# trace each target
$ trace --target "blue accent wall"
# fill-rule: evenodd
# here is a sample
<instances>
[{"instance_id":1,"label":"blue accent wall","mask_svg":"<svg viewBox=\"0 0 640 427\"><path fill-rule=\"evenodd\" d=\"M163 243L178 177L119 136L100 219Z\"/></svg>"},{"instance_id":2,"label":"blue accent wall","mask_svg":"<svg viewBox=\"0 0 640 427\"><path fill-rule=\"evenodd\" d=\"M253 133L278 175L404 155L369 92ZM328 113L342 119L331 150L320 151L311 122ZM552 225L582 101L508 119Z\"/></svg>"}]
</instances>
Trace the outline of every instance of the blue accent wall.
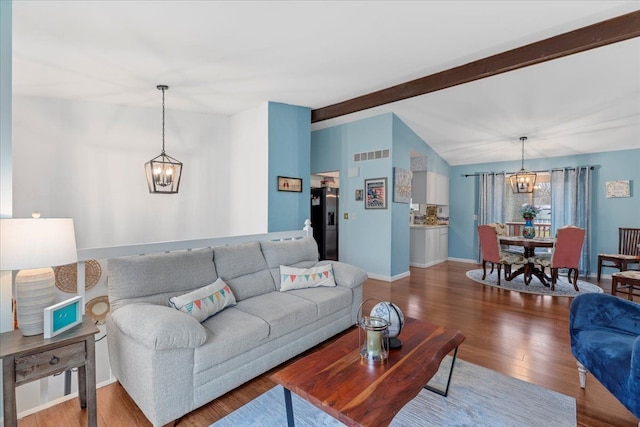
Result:
<instances>
[{"instance_id":1,"label":"blue accent wall","mask_svg":"<svg viewBox=\"0 0 640 427\"><path fill-rule=\"evenodd\" d=\"M527 160L525 165L528 170L545 170L556 168L594 165L592 184L593 188L592 207L592 251L591 264L593 272L597 266L597 253L617 252L618 236L618 227L640 227L640 149L580 155ZM519 170L521 166L519 161L452 166L450 178L450 214L449 237L449 257L464 259L475 259L478 248L478 241L476 228L477 222L474 218L478 203L478 181L476 177L463 178L463 174L473 174L478 172L505 171L509 172ZM606 198L605 188L606 182L615 180L631 180L631 198ZM606 270L606 274L615 270Z\"/></svg>"},{"instance_id":2,"label":"blue accent wall","mask_svg":"<svg viewBox=\"0 0 640 427\"><path fill-rule=\"evenodd\" d=\"M312 132L311 141L311 173L340 170L340 195L339 246L340 260L359 266L372 275L390 279L409 272L409 253L410 249L409 232L409 204L393 203L393 168L398 167L409 170L411 153L427 156L429 169L448 176L450 166L439 156L400 119L392 113L382 115ZM355 201L355 190L364 188L364 180L370 178L387 178L387 209L381 210L364 209L364 201ZM354 162L354 154L390 148L390 158ZM357 176L349 176L349 169L357 170ZM344 219L344 214L349 214L349 219Z\"/></svg>"},{"instance_id":3,"label":"blue accent wall","mask_svg":"<svg viewBox=\"0 0 640 427\"><path fill-rule=\"evenodd\" d=\"M357 162L353 162L353 154L389 148L392 144L392 120L391 113L370 118L312 132L311 139L312 150L311 167L312 172L340 170L339 254L340 260L360 267L372 274L388 277L391 270L391 209L382 209L378 210L364 209L364 201L355 201L355 189L364 189L364 179L387 177L387 186L391 184L391 158ZM349 168L359 168L358 176L349 177ZM344 219L344 214L348 214L350 219Z\"/></svg>"},{"instance_id":4,"label":"blue accent wall","mask_svg":"<svg viewBox=\"0 0 640 427\"><path fill-rule=\"evenodd\" d=\"M269 171L268 175L268 231L272 232L302 229L304 222L310 215L310 176L311 112L310 108L270 102L268 108ZM277 191L277 179L278 175L303 179L303 189L302 193L292 192Z\"/></svg>"}]
</instances>

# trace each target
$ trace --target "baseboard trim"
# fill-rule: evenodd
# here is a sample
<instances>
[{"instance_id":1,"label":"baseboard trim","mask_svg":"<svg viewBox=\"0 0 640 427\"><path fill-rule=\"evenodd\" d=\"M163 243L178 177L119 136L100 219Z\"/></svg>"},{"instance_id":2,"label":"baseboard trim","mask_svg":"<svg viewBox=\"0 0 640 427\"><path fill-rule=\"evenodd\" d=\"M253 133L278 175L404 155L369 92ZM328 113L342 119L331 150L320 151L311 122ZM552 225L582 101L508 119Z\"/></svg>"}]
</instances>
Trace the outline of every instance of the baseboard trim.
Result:
<instances>
[{"instance_id":1,"label":"baseboard trim","mask_svg":"<svg viewBox=\"0 0 640 427\"><path fill-rule=\"evenodd\" d=\"M405 277L411 276L410 275L410 271L408 271L392 276L380 275L368 272L367 274L369 278L381 281L390 282L396 281Z\"/></svg>"},{"instance_id":2,"label":"baseboard trim","mask_svg":"<svg viewBox=\"0 0 640 427\"><path fill-rule=\"evenodd\" d=\"M477 264L477 262L475 259L457 258L453 258L451 257L447 259L450 261L462 262L467 263Z\"/></svg>"}]
</instances>

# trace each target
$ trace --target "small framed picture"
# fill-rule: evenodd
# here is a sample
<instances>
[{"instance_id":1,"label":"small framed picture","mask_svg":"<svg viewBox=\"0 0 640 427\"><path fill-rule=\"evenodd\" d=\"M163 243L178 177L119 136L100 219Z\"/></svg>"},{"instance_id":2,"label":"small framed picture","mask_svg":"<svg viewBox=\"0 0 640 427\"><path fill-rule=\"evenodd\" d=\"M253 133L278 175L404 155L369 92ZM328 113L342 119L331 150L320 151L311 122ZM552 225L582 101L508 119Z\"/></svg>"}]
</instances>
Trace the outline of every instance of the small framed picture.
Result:
<instances>
[{"instance_id":1,"label":"small framed picture","mask_svg":"<svg viewBox=\"0 0 640 427\"><path fill-rule=\"evenodd\" d=\"M355 191L355 201L363 201L363 189L358 189L356 190Z\"/></svg>"},{"instance_id":2,"label":"small framed picture","mask_svg":"<svg viewBox=\"0 0 640 427\"><path fill-rule=\"evenodd\" d=\"M279 191L298 192L302 192L302 178L295 178L279 176L277 178L277 190Z\"/></svg>"},{"instance_id":3,"label":"small framed picture","mask_svg":"<svg viewBox=\"0 0 640 427\"><path fill-rule=\"evenodd\" d=\"M387 178L365 179L365 209L387 209Z\"/></svg>"},{"instance_id":4,"label":"small framed picture","mask_svg":"<svg viewBox=\"0 0 640 427\"><path fill-rule=\"evenodd\" d=\"M44 309L44 338L48 339L70 329L79 324L82 323L82 296L77 296Z\"/></svg>"}]
</instances>

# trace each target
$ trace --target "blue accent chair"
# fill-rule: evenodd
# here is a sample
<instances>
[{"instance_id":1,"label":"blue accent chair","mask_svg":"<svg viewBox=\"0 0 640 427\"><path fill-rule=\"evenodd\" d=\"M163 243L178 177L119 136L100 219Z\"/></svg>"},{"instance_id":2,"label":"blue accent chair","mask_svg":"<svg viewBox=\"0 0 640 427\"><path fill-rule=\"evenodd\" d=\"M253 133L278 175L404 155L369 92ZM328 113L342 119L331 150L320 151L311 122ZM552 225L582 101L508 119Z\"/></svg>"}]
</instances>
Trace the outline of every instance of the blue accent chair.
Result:
<instances>
[{"instance_id":1,"label":"blue accent chair","mask_svg":"<svg viewBox=\"0 0 640 427\"><path fill-rule=\"evenodd\" d=\"M571 304L569 321L570 325L571 351L577 360L581 387L586 388L586 372L588 371L598 380L634 415L640 419L640 304L610 295L589 293L577 296Z\"/></svg>"}]
</instances>

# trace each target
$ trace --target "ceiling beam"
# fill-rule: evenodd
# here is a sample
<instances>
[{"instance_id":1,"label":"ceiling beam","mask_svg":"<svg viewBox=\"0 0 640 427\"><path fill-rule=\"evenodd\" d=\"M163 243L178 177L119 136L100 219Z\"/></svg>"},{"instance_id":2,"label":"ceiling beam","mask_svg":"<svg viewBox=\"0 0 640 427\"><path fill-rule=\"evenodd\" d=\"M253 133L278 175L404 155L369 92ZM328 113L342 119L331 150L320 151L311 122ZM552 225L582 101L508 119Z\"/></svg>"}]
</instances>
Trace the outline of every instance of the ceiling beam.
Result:
<instances>
[{"instance_id":1,"label":"ceiling beam","mask_svg":"<svg viewBox=\"0 0 640 427\"><path fill-rule=\"evenodd\" d=\"M520 47L430 75L328 106L312 110L311 121L313 123L429 93L533 65L626 40L640 36L640 10Z\"/></svg>"}]
</instances>

